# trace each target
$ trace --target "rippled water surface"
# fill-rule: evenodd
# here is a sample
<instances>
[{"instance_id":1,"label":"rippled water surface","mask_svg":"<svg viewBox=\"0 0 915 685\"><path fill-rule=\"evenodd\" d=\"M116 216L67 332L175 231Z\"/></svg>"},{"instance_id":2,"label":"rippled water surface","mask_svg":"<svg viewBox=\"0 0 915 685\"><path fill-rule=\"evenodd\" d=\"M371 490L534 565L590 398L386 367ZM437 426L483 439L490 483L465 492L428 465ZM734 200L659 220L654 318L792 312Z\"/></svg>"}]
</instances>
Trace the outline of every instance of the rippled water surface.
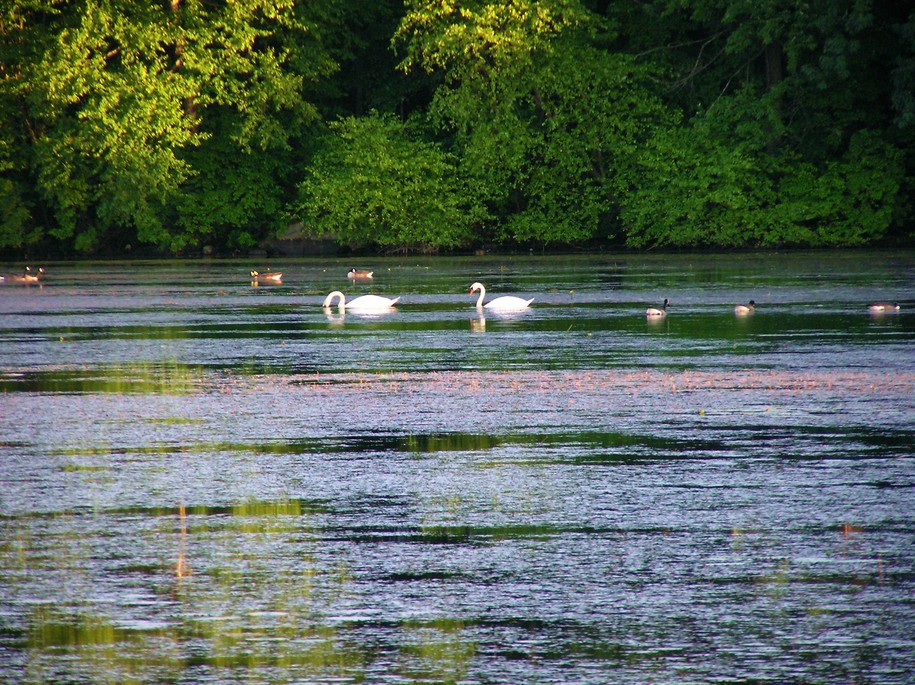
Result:
<instances>
[{"instance_id":1,"label":"rippled water surface","mask_svg":"<svg viewBox=\"0 0 915 685\"><path fill-rule=\"evenodd\" d=\"M282 286L251 286L248 262L50 264L43 286L0 286L0 676L3 682L133 683L915 683L915 256L911 252L375 260L353 265L331 260L272 263L285 273ZM324 311L320 305L328 291L371 293L402 297L396 311L376 317ZM532 310L509 316L478 313L467 287L479 279L490 293L535 297ZM900 302L899 314L870 317L865 305L877 299ZM350 265L377 269L372 283L347 283ZM645 307L671 298L667 318L648 322ZM750 317L734 317L733 304L753 298L759 305Z\"/></svg>"}]
</instances>

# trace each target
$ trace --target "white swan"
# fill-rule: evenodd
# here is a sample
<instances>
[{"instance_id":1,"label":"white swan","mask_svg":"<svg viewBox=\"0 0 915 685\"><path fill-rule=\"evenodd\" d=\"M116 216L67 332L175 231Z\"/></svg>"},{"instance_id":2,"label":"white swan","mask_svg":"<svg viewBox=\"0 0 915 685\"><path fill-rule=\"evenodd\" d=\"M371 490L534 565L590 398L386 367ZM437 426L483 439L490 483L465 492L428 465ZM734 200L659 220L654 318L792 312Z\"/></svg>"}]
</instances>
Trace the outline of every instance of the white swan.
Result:
<instances>
[{"instance_id":1,"label":"white swan","mask_svg":"<svg viewBox=\"0 0 915 685\"><path fill-rule=\"evenodd\" d=\"M474 282L470 288L470 293L480 292L476 305L479 308L486 308L491 310L506 311L517 311L527 309L530 305L534 298L527 300L513 296L502 296L494 299L484 305L483 302L486 292L485 286L478 282Z\"/></svg>"},{"instance_id":2,"label":"white swan","mask_svg":"<svg viewBox=\"0 0 915 685\"><path fill-rule=\"evenodd\" d=\"M348 310L356 312L374 312L378 313L387 311L393 308L399 299L399 297L392 299L375 295L364 295L347 302L344 294L339 291L333 291L326 298L323 303L323 308L331 308L335 299L339 299L338 306L341 312Z\"/></svg>"}]
</instances>

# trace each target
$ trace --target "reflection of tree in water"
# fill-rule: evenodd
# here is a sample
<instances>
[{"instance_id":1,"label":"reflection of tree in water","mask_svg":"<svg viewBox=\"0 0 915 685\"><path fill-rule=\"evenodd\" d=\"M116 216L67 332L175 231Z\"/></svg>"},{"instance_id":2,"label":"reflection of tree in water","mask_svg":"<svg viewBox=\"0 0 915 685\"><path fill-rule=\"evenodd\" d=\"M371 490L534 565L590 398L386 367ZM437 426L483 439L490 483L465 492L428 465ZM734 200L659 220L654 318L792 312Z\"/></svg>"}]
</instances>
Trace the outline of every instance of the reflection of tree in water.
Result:
<instances>
[{"instance_id":1,"label":"reflection of tree in water","mask_svg":"<svg viewBox=\"0 0 915 685\"><path fill-rule=\"evenodd\" d=\"M29 676L40 681L77 680L99 683L135 683L175 681L188 676L189 669L204 679L233 680L239 671L254 677L280 670L291 677L316 678L357 668L362 661L358 653L340 648L335 630L322 619L345 594L352 577L343 559L318 559L309 540L316 533L308 521L316 510L308 503L292 499L276 501L247 501L226 507L183 506L146 511L153 526L144 542L157 548L162 563L118 574L120 581L143 587L105 589L112 570L95 568L93 546L102 544L97 535L69 534L58 536L59 547L51 556L26 549L25 556L58 566L57 571L68 589L54 605L39 603L27 614ZM98 597L113 594L115 602L99 601ZM82 529L77 516L68 526ZM138 602L137 597L151 593L156 596ZM142 512L126 511L122 515L133 517ZM133 548L128 542L124 554Z\"/></svg>"},{"instance_id":2,"label":"reflection of tree in water","mask_svg":"<svg viewBox=\"0 0 915 685\"><path fill-rule=\"evenodd\" d=\"M136 362L96 365L91 368L73 368L30 370L13 376L0 378L0 391L27 391L47 393L100 393L155 394L178 395L190 393L200 387L204 377L202 368L173 361L158 362Z\"/></svg>"},{"instance_id":3,"label":"reflection of tree in water","mask_svg":"<svg viewBox=\"0 0 915 685\"><path fill-rule=\"evenodd\" d=\"M455 683L464 679L467 673L469 664L476 651L475 643L468 641L464 634L465 626L462 620L449 618L439 618L426 621L416 620L405 621L402 625L404 635L401 650L401 674L415 682Z\"/></svg>"},{"instance_id":4,"label":"reflection of tree in water","mask_svg":"<svg viewBox=\"0 0 915 685\"><path fill-rule=\"evenodd\" d=\"M316 534L309 521L315 510L306 502L292 499L273 501L250 500L224 508L193 507L189 516L189 562L194 568L194 577L178 584L176 595L183 608L185 638L203 642L202 662L220 678L233 678L230 673L240 669L249 674L277 669L297 677L320 677L324 672L349 669L361 661L356 654L338 648L336 632L321 619L341 596L351 579L344 560L319 560L308 540Z\"/></svg>"}]
</instances>

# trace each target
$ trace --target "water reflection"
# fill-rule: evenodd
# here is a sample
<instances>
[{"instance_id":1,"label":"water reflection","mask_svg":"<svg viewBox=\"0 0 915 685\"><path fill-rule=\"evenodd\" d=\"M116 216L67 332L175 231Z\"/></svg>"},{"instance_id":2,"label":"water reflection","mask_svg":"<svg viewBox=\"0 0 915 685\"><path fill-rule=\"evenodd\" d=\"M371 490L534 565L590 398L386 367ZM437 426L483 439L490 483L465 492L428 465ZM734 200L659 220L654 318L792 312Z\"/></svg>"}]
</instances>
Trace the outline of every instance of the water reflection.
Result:
<instances>
[{"instance_id":1,"label":"water reflection","mask_svg":"<svg viewBox=\"0 0 915 685\"><path fill-rule=\"evenodd\" d=\"M325 308L324 311L326 319L332 324L341 325L345 322L346 314L344 310L339 310L335 312L332 308Z\"/></svg>"},{"instance_id":2,"label":"water reflection","mask_svg":"<svg viewBox=\"0 0 915 685\"><path fill-rule=\"evenodd\" d=\"M143 626L135 627L119 626L102 616L65 612L51 606L42 604L33 608L29 616L28 655L28 677L30 682L58 682L77 681L97 683L145 683L153 679L160 681L178 680L185 669L185 661L177 634L167 629Z\"/></svg>"},{"instance_id":3,"label":"water reflection","mask_svg":"<svg viewBox=\"0 0 915 685\"><path fill-rule=\"evenodd\" d=\"M401 650L403 663L399 673L410 682L451 684L463 681L467 678L469 664L476 652L476 644L465 635L465 625L463 621L454 619L441 618L428 621L409 620L403 623L404 638Z\"/></svg>"},{"instance_id":4,"label":"water reflection","mask_svg":"<svg viewBox=\"0 0 915 685\"><path fill-rule=\"evenodd\" d=\"M188 521L189 546L192 550L190 562L196 570L193 579L176 586L175 595L186 618L181 628L185 635L209 645L205 663L219 680L235 672L266 673L277 668L314 677L347 664L352 659L335 647L335 634L331 628L314 624L314 616L319 607L334 598L334 584L347 581L342 576L333 576L326 584L321 581L317 560L307 541L314 533L307 510L296 500L261 501L248 500L234 505L227 510L193 512ZM304 543L293 554L285 549L289 536L301 536ZM201 547L197 542L200 538L219 542Z\"/></svg>"},{"instance_id":5,"label":"water reflection","mask_svg":"<svg viewBox=\"0 0 915 685\"><path fill-rule=\"evenodd\" d=\"M648 331L659 331L670 332L670 317L666 316L646 316L645 319Z\"/></svg>"},{"instance_id":6,"label":"water reflection","mask_svg":"<svg viewBox=\"0 0 915 685\"><path fill-rule=\"evenodd\" d=\"M135 572L109 578L93 574L93 553L74 538L67 540L68 553L59 556L63 568L79 569L85 576L85 586L67 581L77 592L67 604L38 604L26 615L30 677L41 681L82 680L93 682L144 682L182 679L191 673L204 680L225 681L240 673L256 678L281 668L302 678L322 678L360 666L360 656L341 649L334 629L315 620L325 608L339 602L340 591L353 581L339 561L334 568L325 568L307 544L286 552L288 535L313 536L307 513L296 500L241 502L228 509L212 512L203 507L178 507L177 564L167 567L173 580L169 589L160 570L146 566L138 578L142 585L118 587ZM150 620L146 614L167 597L169 615ZM171 545L165 520L156 537L163 551ZM36 571L47 569L34 563L45 556L31 548L29 567ZM190 662L182 645L198 645ZM90 538L90 548L102 542ZM135 569L135 559L125 559ZM23 589L17 582L10 589ZM155 597L168 588L167 595Z\"/></svg>"},{"instance_id":7,"label":"water reflection","mask_svg":"<svg viewBox=\"0 0 915 685\"><path fill-rule=\"evenodd\" d=\"M200 368L181 364L175 361L161 363L146 363L142 362L108 365L91 368L42 370L0 373L0 392L81 393L132 393L185 394L198 388L203 374Z\"/></svg>"}]
</instances>

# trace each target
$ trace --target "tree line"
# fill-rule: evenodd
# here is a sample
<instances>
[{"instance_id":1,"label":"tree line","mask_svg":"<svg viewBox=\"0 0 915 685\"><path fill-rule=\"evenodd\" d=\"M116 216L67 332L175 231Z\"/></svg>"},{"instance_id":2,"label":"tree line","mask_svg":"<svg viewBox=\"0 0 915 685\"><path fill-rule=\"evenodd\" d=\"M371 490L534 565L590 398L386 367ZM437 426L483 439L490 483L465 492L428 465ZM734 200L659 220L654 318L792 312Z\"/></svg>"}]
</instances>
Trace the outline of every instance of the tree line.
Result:
<instances>
[{"instance_id":1,"label":"tree line","mask_svg":"<svg viewBox=\"0 0 915 685\"><path fill-rule=\"evenodd\" d=\"M243 252L295 224L302 235L365 249L434 251L484 247L625 245L634 248L675 247L841 246L912 241L915 164L915 9L899 0L322 0L6 0L0 15L0 248L5 254L120 255L138 250L193 255L206 245L220 252Z\"/></svg>"}]
</instances>

